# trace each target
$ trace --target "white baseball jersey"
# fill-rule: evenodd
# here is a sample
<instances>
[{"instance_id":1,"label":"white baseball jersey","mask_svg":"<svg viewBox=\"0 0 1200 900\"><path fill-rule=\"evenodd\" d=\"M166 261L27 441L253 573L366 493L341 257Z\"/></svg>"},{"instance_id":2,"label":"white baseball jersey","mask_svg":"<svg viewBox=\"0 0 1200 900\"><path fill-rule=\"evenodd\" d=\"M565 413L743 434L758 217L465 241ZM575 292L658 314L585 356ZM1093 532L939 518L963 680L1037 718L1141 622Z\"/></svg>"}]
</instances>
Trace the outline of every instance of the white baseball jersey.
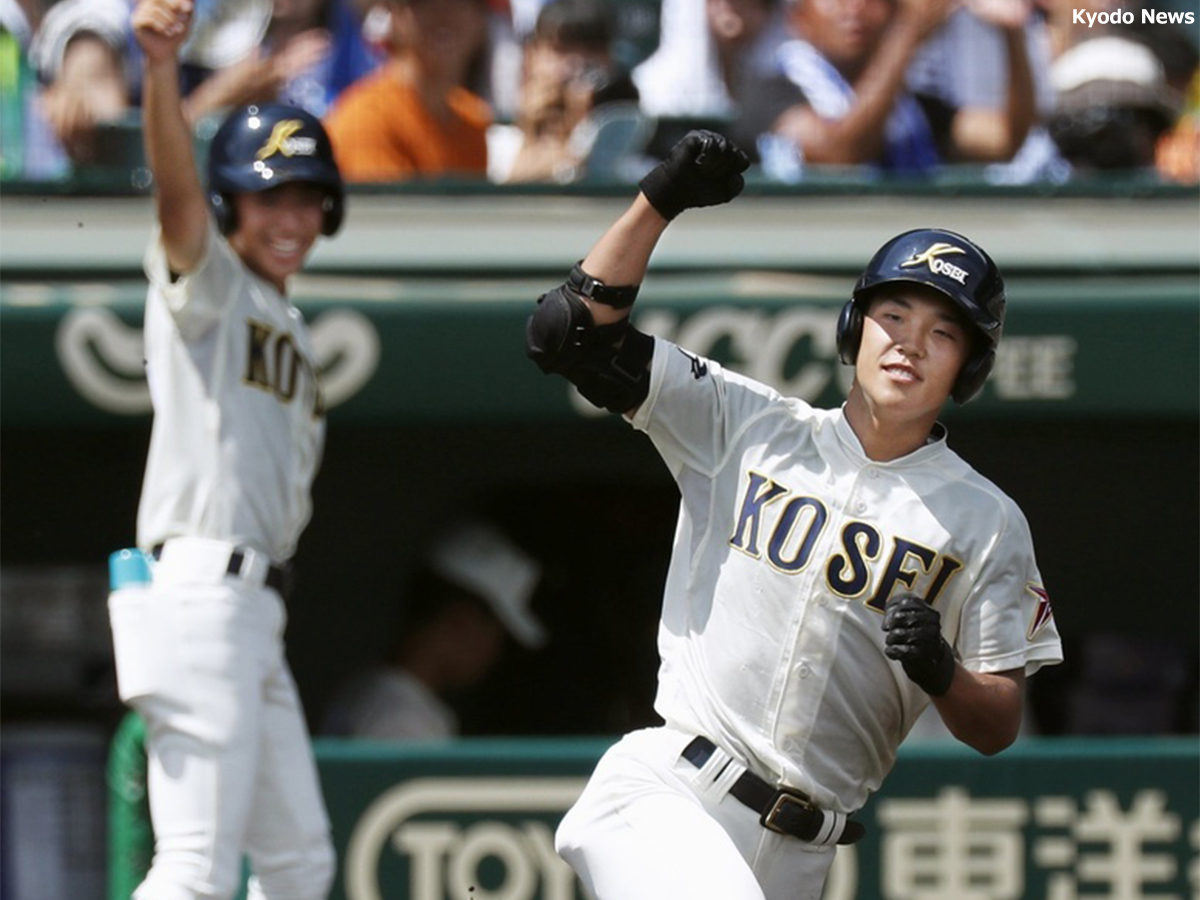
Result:
<instances>
[{"instance_id":1,"label":"white baseball jersey","mask_svg":"<svg viewBox=\"0 0 1200 900\"><path fill-rule=\"evenodd\" d=\"M1062 659L1060 642L1037 567L1027 522L1013 501L948 448L943 427L917 451L889 463L869 460L841 410L819 410L657 339L648 396L631 421L648 434L677 481L682 500L658 633L661 664L656 709L670 727L710 737L768 780L796 786L825 807L848 813L861 807L892 767L898 746L930 700L884 653L883 608L889 595L912 590L941 612L943 633L967 669L985 673L1023 668L1027 674Z\"/></svg>"},{"instance_id":2,"label":"white baseball jersey","mask_svg":"<svg viewBox=\"0 0 1200 900\"><path fill-rule=\"evenodd\" d=\"M324 415L311 340L301 313L276 288L249 271L211 222L205 255L196 270L172 282L161 240L154 239L144 261L150 284L144 323L147 375L155 416L138 517L138 544L145 549L178 534L217 539L261 550L280 563L290 558L311 512L310 486L321 458L324 436Z\"/></svg>"},{"instance_id":3,"label":"white baseball jersey","mask_svg":"<svg viewBox=\"0 0 1200 900\"><path fill-rule=\"evenodd\" d=\"M289 559L310 513L310 486L322 451L324 423L310 339L301 315L274 287L251 273L210 221L205 253L195 270L172 283L160 238L154 240L144 262L150 284L145 313L147 376L156 413L138 518L138 543L144 550L169 539L147 582L121 586L110 594L109 607L120 698L146 717L149 797L156 843L153 865L135 897L232 896L241 880L243 852L254 860L255 874L246 893L251 900L279 896L317 900L326 896L335 868L333 847L301 702L285 656L286 606L277 591L263 583L267 565L228 572L234 546L249 547L242 562L266 555L279 563Z\"/></svg>"}]
</instances>

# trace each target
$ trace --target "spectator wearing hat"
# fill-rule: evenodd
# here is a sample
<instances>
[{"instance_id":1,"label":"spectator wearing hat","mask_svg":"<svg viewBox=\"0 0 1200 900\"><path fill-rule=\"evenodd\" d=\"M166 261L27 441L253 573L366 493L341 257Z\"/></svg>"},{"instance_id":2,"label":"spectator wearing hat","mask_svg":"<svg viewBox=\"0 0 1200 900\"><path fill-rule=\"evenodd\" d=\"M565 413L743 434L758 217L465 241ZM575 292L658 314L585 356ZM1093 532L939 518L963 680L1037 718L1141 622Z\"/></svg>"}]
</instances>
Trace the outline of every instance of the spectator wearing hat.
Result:
<instances>
[{"instance_id":1,"label":"spectator wearing hat","mask_svg":"<svg viewBox=\"0 0 1200 900\"><path fill-rule=\"evenodd\" d=\"M1182 97L1167 84L1164 66L1151 50L1142 43L1122 36L1108 35L1079 43L1062 54L1053 64L1050 75L1059 98L1047 128L1063 156L1077 172L1152 168L1155 163L1155 146L1161 136L1172 126L1182 109Z\"/></svg>"},{"instance_id":2,"label":"spectator wearing hat","mask_svg":"<svg viewBox=\"0 0 1200 900\"><path fill-rule=\"evenodd\" d=\"M391 740L449 739L460 735L460 722L450 698L479 684L503 657L510 638L526 648L535 649L546 643L545 628L531 611L531 600L541 578L541 566L494 526L481 520L470 520L442 536L414 574L408 590L409 603L388 662L353 679L331 703L322 731L329 735Z\"/></svg>"}]
</instances>

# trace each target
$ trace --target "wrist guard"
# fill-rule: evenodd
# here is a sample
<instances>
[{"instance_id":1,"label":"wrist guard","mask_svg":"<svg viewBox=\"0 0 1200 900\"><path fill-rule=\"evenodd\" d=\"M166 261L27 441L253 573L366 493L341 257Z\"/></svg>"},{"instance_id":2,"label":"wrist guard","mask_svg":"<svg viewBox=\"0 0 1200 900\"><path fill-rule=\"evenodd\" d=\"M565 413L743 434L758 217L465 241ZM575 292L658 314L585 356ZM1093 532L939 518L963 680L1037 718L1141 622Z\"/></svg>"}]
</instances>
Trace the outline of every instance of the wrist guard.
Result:
<instances>
[{"instance_id":1,"label":"wrist guard","mask_svg":"<svg viewBox=\"0 0 1200 900\"><path fill-rule=\"evenodd\" d=\"M586 273L582 268L582 260L572 268L566 282L566 286L583 297L616 309L624 309L632 306L639 292L639 285L621 286L610 286Z\"/></svg>"}]
</instances>

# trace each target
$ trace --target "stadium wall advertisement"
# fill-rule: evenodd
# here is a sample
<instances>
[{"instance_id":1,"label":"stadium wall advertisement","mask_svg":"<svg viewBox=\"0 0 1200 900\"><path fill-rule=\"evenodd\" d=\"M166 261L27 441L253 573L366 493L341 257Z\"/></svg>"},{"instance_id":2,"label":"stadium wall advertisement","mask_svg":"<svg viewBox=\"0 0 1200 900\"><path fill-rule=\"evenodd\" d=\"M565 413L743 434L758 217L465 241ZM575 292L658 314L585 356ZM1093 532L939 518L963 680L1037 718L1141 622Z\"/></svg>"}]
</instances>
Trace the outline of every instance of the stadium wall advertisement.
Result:
<instances>
[{"instance_id":1,"label":"stadium wall advertisement","mask_svg":"<svg viewBox=\"0 0 1200 900\"><path fill-rule=\"evenodd\" d=\"M988 761L960 748L928 743L906 747L884 787L858 815L868 834L859 844L840 849L823 900L1189 900L1200 889L1200 749L1193 738L1148 740L1029 739ZM428 749L397 749L325 740L317 741L317 754L341 861L334 900L587 900L571 871L553 851L553 829L580 790L607 740L550 741L479 740Z\"/></svg>"}]
</instances>

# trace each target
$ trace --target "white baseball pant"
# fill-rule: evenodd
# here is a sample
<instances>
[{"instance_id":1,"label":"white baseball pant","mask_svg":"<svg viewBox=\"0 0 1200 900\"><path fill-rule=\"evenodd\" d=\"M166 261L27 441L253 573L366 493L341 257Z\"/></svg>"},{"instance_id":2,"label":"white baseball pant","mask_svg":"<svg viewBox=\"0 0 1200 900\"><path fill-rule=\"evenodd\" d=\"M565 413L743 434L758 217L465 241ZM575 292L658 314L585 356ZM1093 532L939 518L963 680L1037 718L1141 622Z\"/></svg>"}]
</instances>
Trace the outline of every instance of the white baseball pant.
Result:
<instances>
[{"instance_id":1,"label":"white baseball pant","mask_svg":"<svg viewBox=\"0 0 1200 900\"><path fill-rule=\"evenodd\" d=\"M119 589L110 594L109 607L121 699L140 712L147 722L148 788L156 846L151 871L134 894L135 900L226 900L240 887L243 851L249 856L252 873L248 900L325 900L336 868L330 829L298 693L284 656L285 607L275 591L226 574L206 553L168 553L154 567L153 583Z\"/></svg>"},{"instance_id":2,"label":"white baseball pant","mask_svg":"<svg viewBox=\"0 0 1200 900\"><path fill-rule=\"evenodd\" d=\"M734 780L746 769L718 750L701 770L680 757L683 749L694 736L662 727L630 733L605 753L580 797L559 825L555 846L596 900L662 900L665 896L693 900L819 900L835 849L811 844L764 829L757 814L727 793Z\"/></svg>"}]
</instances>

